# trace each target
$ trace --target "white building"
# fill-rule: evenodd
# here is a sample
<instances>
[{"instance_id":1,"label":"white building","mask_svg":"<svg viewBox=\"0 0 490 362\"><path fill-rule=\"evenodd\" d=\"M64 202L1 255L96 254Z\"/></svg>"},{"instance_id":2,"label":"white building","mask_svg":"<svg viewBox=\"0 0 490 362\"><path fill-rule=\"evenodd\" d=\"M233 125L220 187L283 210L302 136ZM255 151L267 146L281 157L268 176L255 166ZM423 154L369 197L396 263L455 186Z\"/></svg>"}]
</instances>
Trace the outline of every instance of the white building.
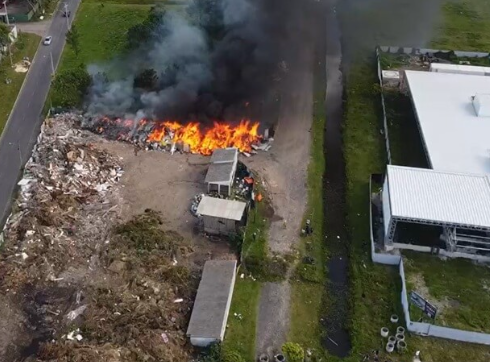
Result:
<instances>
[{"instance_id":1,"label":"white building","mask_svg":"<svg viewBox=\"0 0 490 362\"><path fill-rule=\"evenodd\" d=\"M232 260L210 260L205 263L201 280L199 286L187 332L187 335L190 339L191 344L198 347L207 347L213 343L222 341L224 337L236 276L236 261Z\"/></svg>"},{"instance_id":2,"label":"white building","mask_svg":"<svg viewBox=\"0 0 490 362\"><path fill-rule=\"evenodd\" d=\"M476 66L474 70L461 66L456 67L433 65L430 72L405 70L405 80L408 87L426 156L431 170L388 165L382 191L381 202L384 246L385 250L406 249L425 251L444 249L445 255L464 256L475 254L490 260L490 77L479 73L489 71Z\"/></svg>"},{"instance_id":3,"label":"white building","mask_svg":"<svg viewBox=\"0 0 490 362\"><path fill-rule=\"evenodd\" d=\"M201 216L204 224L204 230L206 233L218 235L228 235L236 233L237 229L244 217L244 214L247 204L243 202L216 198L207 196L203 196L197 208L197 214Z\"/></svg>"},{"instance_id":4,"label":"white building","mask_svg":"<svg viewBox=\"0 0 490 362\"><path fill-rule=\"evenodd\" d=\"M223 195L229 196L231 193L238 162L238 150L235 148L227 148L223 149L218 149L214 151L211 157L210 164L205 179L207 186L208 193L212 192L216 192Z\"/></svg>"},{"instance_id":5,"label":"white building","mask_svg":"<svg viewBox=\"0 0 490 362\"><path fill-rule=\"evenodd\" d=\"M488 175L479 175L438 171L432 170L388 165L382 193L383 219L385 238L385 245L388 250L395 248L402 249L418 249L409 245L411 240L403 240L403 235L396 239L397 229L404 224L417 224L426 226L424 236L429 239L432 230L433 237L440 240L448 252L490 252L490 195L490 180ZM437 245L437 240L428 240L426 244Z\"/></svg>"}]
</instances>

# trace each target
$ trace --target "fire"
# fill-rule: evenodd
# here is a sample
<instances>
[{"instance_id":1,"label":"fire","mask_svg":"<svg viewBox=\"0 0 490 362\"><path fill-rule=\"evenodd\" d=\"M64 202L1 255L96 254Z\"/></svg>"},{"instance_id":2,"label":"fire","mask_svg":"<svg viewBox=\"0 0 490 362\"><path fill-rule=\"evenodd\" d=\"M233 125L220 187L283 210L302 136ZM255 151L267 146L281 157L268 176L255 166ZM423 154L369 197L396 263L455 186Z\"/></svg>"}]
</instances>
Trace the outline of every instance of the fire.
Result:
<instances>
[{"instance_id":1,"label":"fire","mask_svg":"<svg viewBox=\"0 0 490 362\"><path fill-rule=\"evenodd\" d=\"M258 134L259 123L252 123L247 120L243 120L236 126L218 122L214 122L213 127L201 131L200 123L191 123L184 125L177 122L164 122L153 128L148 136L147 141L161 143L172 142L176 143L181 141L184 145L188 145L192 153L199 153L205 155L209 155L217 148L235 147L244 152L250 152L252 144L258 142L261 138Z\"/></svg>"},{"instance_id":2,"label":"fire","mask_svg":"<svg viewBox=\"0 0 490 362\"><path fill-rule=\"evenodd\" d=\"M180 143L182 147L186 148L193 153L199 153L205 155L211 155L215 149L230 147L235 147L242 152L251 152L253 144L260 142L262 138L258 133L259 123L253 123L248 120L243 120L237 125L233 126L223 122L214 122L212 127L204 128L198 122L192 122L185 125L174 121L151 121L143 119L138 121L118 119L112 120L105 117L98 120L95 130L98 133L112 133L112 137L121 140L127 140L129 141L135 137L148 143L156 143L162 146L166 146ZM140 138L143 133L144 137Z\"/></svg>"}]
</instances>

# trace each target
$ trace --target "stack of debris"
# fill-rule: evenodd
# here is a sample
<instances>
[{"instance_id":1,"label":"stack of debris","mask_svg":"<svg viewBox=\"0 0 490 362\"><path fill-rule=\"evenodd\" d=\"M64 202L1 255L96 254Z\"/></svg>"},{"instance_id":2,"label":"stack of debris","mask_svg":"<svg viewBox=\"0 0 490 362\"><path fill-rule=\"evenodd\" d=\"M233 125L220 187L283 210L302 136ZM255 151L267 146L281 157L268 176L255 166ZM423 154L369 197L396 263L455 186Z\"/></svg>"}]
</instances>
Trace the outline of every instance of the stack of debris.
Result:
<instances>
[{"instance_id":1,"label":"stack of debris","mask_svg":"<svg viewBox=\"0 0 490 362\"><path fill-rule=\"evenodd\" d=\"M192 202L190 211L194 216L198 217L197 211L199 204L201 201L204 195L204 194L200 193L202 194L196 194L193 199Z\"/></svg>"},{"instance_id":2,"label":"stack of debris","mask_svg":"<svg viewBox=\"0 0 490 362\"><path fill-rule=\"evenodd\" d=\"M33 274L38 261L40 270L35 271L34 275L22 272L22 263L15 263L17 271L10 270L9 274L21 273L28 280L42 278L49 280L59 279L56 275L70 262L70 258L83 257L86 263L86 256L91 257L89 251L77 247L74 235L88 245L96 246L108 232L108 227L117 205L116 192L108 198L108 193L119 180L123 172L116 159L93 145L97 137L88 132L81 131L78 127L80 117L74 114L64 114L46 121L43 125L32 155L25 167L24 176L18 184L20 188L19 195L4 229L4 235L8 241L5 255L8 259L10 252L21 256L22 260L29 259L27 263ZM3 283L17 283L14 279L6 278ZM48 254L46 245L52 245Z\"/></svg>"}]
</instances>

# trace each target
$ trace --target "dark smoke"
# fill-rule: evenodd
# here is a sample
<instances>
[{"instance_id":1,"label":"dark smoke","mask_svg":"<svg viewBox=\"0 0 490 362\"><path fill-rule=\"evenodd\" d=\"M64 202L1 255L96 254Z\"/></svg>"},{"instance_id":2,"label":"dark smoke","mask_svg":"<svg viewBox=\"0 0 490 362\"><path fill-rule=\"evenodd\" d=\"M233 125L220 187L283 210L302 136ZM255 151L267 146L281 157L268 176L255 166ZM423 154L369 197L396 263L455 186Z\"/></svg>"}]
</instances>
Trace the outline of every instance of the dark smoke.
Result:
<instances>
[{"instance_id":1,"label":"dark smoke","mask_svg":"<svg viewBox=\"0 0 490 362\"><path fill-rule=\"evenodd\" d=\"M87 113L91 115L104 115L130 118L187 119L220 119L241 107L251 98L255 98L264 92L278 68L279 56L278 45L267 30L272 19L267 19L266 12L261 7L264 2L251 2L254 0L196 0L188 6L200 7L201 11L193 16L191 7L187 12L166 10L157 27L149 39L125 56L107 64L89 66L89 72L94 80L87 99ZM138 89L134 85L136 77L147 69L153 69L157 76L156 84L149 90Z\"/></svg>"}]
</instances>

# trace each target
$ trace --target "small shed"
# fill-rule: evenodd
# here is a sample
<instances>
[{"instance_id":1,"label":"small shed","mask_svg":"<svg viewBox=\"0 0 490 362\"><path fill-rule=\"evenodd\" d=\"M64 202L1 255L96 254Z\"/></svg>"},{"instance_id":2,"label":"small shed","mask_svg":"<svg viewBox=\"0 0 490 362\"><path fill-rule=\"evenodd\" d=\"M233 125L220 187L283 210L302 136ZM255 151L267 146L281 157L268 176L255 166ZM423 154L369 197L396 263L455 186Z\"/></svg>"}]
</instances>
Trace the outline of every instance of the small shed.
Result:
<instances>
[{"instance_id":1,"label":"small shed","mask_svg":"<svg viewBox=\"0 0 490 362\"><path fill-rule=\"evenodd\" d=\"M231 193L233 183L237 167L238 159L238 150L235 148L227 148L223 149L218 149L214 151L211 157L210 164L206 175L205 182L207 185L208 192L216 192L223 195L229 196Z\"/></svg>"},{"instance_id":2,"label":"small shed","mask_svg":"<svg viewBox=\"0 0 490 362\"><path fill-rule=\"evenodd\" d=\"M215 198L204 195L197 209L197 214L202 216L204 225L204 231L209 234L228 235L236 232L236 229L238 225L242 220L244 216L244 212L247 205L246 203L238 201Z\"/></svg>"},{"instance_id":3,"label":"small shed","mask_svg":"<svg viewBox=\"0 0 490 362\"><path fill-rule=\"evenodd\" d=\"M199 286L187 332L187 335L190 339L191 345L199 347L206 347L215 342L223 341L236 277L236 266L237 262L234 260L210 260L205 263L201 281Z\"/></svg>"}]
</instances>

